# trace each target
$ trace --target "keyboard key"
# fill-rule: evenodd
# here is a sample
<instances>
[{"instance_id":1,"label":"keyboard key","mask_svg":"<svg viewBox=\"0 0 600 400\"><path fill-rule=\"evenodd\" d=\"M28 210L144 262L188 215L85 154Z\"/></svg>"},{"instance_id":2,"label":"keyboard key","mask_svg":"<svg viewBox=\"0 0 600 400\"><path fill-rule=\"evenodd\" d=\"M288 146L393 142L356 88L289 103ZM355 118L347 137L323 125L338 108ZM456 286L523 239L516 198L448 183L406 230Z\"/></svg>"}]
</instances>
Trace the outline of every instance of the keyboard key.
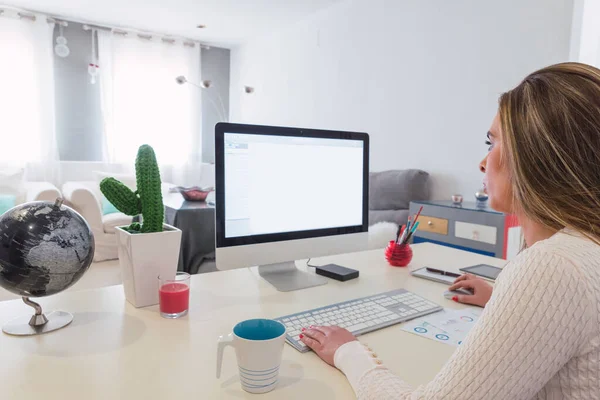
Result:
<instances>
[{"instance_id":1,"label":"keyboard key","mask_svg":"<svg viewBox=\"0 0 600 400\"><path fill-rule=\"evenodd\" d=\"M347 328L348 331L352 332L356 332L362 329L364 329L368 327L367 324L362 323L358 323L360 324L353 325Z\"/></svg>"}]
</instances>

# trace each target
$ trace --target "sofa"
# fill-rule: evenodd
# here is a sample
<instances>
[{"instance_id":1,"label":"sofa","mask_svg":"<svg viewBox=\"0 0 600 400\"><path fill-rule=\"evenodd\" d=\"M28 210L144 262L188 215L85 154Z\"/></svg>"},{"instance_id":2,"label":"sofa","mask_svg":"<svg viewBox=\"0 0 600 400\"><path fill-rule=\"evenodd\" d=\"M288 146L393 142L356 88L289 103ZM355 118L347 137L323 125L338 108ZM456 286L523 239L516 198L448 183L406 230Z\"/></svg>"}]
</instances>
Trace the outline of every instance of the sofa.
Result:
<instances>
[{"instance_id":1,"label":"sofa","mask_svg":"<svg viewBox=\"0 0 600 400\"><path fill-rule=\"evenodd\" d=\"M369 225L373 225L380 222L390 222L400 225L406 223L409 213L409 205L411 201L418 201L429 200L430 195L429 182L429 174L425 171L414 169L406 170L393 170L378 172L371 172L369 182Z\"/></svg>"}]
</instances>

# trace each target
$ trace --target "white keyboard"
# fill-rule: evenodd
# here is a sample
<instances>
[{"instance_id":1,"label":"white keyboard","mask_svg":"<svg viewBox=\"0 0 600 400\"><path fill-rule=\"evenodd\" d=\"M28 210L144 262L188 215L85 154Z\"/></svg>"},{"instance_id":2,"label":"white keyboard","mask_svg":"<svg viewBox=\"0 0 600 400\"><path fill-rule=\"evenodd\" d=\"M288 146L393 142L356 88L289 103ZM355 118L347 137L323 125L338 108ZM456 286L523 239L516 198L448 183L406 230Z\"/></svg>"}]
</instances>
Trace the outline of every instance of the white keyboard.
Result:
<instances>
[{"instance_id":1,"label":"white keyboard","mask_svg":"<svg viewBox=\"0 0 600 400\"><path fill-rule=\"evenodd\" d=\"M299 340L302 328L307 328L312 325L323 326L339 326L346 329L357 336L442 310L442 307L422 297L403 289L388 292L335 304L274 319L283 323L287 327L286 341L300 352L306 352L310 350L306 345Z\"/></svg>"}]
</instances>

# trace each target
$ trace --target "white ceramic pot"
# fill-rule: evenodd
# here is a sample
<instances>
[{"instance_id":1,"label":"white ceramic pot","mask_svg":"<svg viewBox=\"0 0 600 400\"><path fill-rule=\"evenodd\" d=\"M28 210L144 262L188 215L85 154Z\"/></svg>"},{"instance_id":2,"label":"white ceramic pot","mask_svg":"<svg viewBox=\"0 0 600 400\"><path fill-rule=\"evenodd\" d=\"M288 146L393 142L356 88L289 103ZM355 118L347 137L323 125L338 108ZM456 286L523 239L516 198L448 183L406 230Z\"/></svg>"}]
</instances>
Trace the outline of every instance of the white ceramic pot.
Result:
<instances>
[{"instance_id":1,"label":"white ceramic pot","mask_svg":"<svg viewBox=\"0 0 600 400\"><path fill-rule=\"evenodd\" d=\"M116 231L119 260L126 299L136 307L144 307L158 304L159 300L158 293L158 276L174 279L177 270L182 231L165 223L163 232L153 233L144 233L132 234L117 226Z\"/></svg>"}]
</instances>

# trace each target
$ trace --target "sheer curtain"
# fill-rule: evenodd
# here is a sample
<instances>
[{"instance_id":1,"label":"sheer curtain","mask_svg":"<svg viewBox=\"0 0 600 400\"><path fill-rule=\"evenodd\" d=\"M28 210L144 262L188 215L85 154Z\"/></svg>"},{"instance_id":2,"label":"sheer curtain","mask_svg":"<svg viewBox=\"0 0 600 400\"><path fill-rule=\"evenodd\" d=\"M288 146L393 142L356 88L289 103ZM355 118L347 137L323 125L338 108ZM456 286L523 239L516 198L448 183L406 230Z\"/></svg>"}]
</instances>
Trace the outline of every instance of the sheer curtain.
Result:
<instances>
[{"instance_id":1,"label":"sheer curtain","mask_svg":"<svg viewBox=\"0 0 600 400\"><path fill-rule=\"evenodd\" d=\"M200 46L189 47L178 41L170 43L158 38L141 38L134 34L125 35L99 31L98 36L102 111L104 120L105 158L110 163L132 164L139 146L146 143L154 148L161 166L162 181L184 185L193 184L196 167L201 164L201 117L200 90L192 85L178 85L174 79L182 74L195 83L200 81Z\"/></svg>"},{"instance_id":2,"label":"sheer curtain","mask_svg":"<svg viewBox=\"0 0 600 400\"><path fill-rule=\"evenodd\" d=\"M55 111L53 55L53 33L54 25L47 22L45 17L38 17L33 21L26 19L21 19L7 10L0 20L0 162L3 166L20 167L26 168L26 175L29 179L50 181L55 183L59 181L59 164L55 128Z\"/></svg>"}]
</instances>

